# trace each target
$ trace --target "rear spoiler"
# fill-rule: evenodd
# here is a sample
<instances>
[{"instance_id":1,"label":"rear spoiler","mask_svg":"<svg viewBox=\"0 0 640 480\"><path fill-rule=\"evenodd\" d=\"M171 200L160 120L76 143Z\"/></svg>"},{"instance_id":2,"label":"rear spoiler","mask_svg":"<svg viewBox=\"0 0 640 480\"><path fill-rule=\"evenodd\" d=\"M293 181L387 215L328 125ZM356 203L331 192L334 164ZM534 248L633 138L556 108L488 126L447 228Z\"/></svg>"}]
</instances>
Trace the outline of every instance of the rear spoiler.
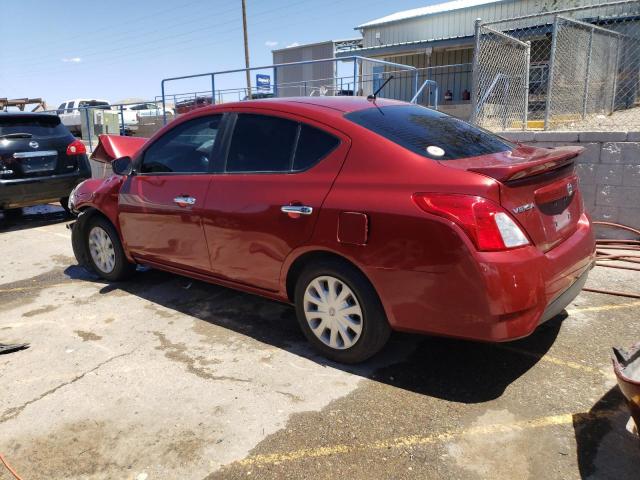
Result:
<instances>
[{"instance_id":1,"label":"rear spoiler","mask_svg":"<svg viewBox=\"0 0 640 480\"><path fill-rule=\"evenodd\" d=\"M442 163L455 168L462 169L482 174L503 182L518 180L561 168L573 163L575 158L584 151L584 147L576 146L566 146L550 149L521 145L514 150L480 157L474 157L456 160L450 160Z\"/></svg>"},{"instance_id":2,"label":"rear spoiler","mask_svg":"<svg viewBox=\"0 0 640 480\"><path fill-rule=\"evenodd\" d=\"M99 162L108 163L117 158L125 156L133 157L141 148L148 139L143 137L131 137L115 135L109 135L103 134L99 136L99 141L91 156L91 159Z\"/></svg>"},{"instance_id":3,"label":"rear spoiler","mask_svg":"<svg viewBox=\"0 0 640 480\"><path fill-rule=\"evenodd\" d=\"M584 151L585 147L575 146L567 146L563 147L558 147L551 150L541 149L536 148L534 154L521 157L518 155L523 150L519 149L515 150L512 155L513 163L487 166L482 166L469 168L469 170L489 176L503 182L516 180L540 174L552 170L558 169L574 162L574 158Z\"/></svg>"}]
</instances>

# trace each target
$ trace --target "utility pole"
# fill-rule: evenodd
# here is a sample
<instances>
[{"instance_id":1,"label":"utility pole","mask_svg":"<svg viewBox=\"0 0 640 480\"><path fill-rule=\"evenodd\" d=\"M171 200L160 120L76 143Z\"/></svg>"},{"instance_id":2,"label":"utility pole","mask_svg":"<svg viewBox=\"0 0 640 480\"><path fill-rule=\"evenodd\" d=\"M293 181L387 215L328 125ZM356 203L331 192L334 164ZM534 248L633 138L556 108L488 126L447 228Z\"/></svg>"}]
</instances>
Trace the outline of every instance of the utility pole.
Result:
<instances>
[{"instance_id":1,"label":"utility pole","mask_svg":"<svg viewBox=\"0 0 640 480\"><path fill-rule=\"evenodd\" d=\"M249 70L250 66L249 54L248 37L247 27L246 12L246 0L242 0L242 15L243 23L244 41L245 61L246 69L246 79L248 94L248 98L251 99L252 97L251 82L251 75Z\"/></svg>"}]
</instances>

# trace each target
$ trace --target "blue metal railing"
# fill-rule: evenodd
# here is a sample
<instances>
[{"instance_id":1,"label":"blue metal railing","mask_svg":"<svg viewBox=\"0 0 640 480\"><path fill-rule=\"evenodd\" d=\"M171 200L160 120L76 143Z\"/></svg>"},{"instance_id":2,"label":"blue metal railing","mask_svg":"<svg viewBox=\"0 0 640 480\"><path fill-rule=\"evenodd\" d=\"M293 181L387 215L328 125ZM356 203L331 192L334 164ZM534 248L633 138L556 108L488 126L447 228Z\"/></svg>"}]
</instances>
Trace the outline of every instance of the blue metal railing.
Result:
<instances>
[{"instance_id":1,"label":"blue metal railing","mask_svg":"<svg viewBox=\"0 0 640 480\"><path fill-rule=\"evenodd\" d=\"M434 87L435 96L434 99L434 109L438 111L438 85L437 81L426 79L411 100L410 103L417 103L418 98L422 93L425 87L429 86L429 88Z\"/></svg>"},{"instance_id":2,"label":"blue metal railing","mask_svg":"<svg viewBox=\"0 0 640 480\"><path fill-rule=\"evenodd\" d=\"M229 70L188 75L176 77L166 78L161 81L161 91L162 103L165 104L166 98L165 84L172 81L209 77L211 78L211 102L215 103L216 94L215 85L216 76L247 72L261 70L273 69L274 75L274 95L278 97L278 86L277 75L278 69L289 67L331 62L336 63L353 61L353 94L358 93L358 80L359 72L362 80L361 69L364 62L403 69L412 72L412 92L418 91L418 68L413 66L360 56L348 56L350 57L332 58L302 61L268 65L267 66L253 67ZM163 115L163 123L166 123L166 115ZM251 92L247 95L250 96Z\"/></svg>"}]
</instances>

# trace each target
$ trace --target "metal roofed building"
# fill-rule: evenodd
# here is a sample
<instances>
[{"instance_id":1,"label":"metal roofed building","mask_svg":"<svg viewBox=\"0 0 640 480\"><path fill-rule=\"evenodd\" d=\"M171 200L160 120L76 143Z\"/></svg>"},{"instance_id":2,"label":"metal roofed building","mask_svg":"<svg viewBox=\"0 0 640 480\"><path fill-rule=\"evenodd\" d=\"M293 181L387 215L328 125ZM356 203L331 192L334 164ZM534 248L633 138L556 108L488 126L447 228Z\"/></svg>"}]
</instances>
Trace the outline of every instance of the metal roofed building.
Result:
<instances>
[{"instance_id":1,"label":"metal roofed building","mask_svg":"<svg viewBox=\"0 0 640 480\"><path fill-rule=\"evenodd\" d=\"M328 94L332 95L344 90L353 89L352 85L347 84L341 85L337 77L337 62L319 62L319 63L296 65L276 68L274 74L274 83L277 89L277 93L280 97ZM294 45L272 51L273 63L278 64L335 58L338 52L345 52L349 55L353 55L353 50L362 48L362 38L357 38L342 40L332 40L300 45Z\"/></svg>"},{"instance_id":2,"label":"metal roofed building","mask_svg":"<svg viewBox=\"0 0 640 480\"><path fill-rule=\"evenodd\" d=\"M409 65L422 69L420 82L429 77L439 83L438 102L441 110L466 119L471 114L470 95L472 88L471 67L474 49L474 22L479 18L487 22L564 9L612 2L600 0L455 0L448 2L394 13L384 17L366 22L356 27L363 35L362 48L356 51L357 55L376 58ZM364 64L362 70L363 94L368 94L388 76L388 69ZM406 100L410 99L410 79L405 75L399 75L386 89L394 89L389 95ZM429 91L420 99L420 103L433 105L435 92ZM338 52L336 56L346 56L354 54Z\"/></svg>"}]
</instances>

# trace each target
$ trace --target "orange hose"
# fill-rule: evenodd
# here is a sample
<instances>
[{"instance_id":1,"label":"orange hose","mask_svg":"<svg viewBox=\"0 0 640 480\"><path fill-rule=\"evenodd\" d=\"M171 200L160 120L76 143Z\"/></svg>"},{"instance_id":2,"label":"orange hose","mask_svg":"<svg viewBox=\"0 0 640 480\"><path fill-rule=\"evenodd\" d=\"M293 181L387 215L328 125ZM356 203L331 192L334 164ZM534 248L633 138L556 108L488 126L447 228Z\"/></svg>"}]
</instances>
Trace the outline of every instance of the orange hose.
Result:
<instances>
[{"instance_id":1,"label":"orange hose","mask_svg":"<svg viewBox=\"0 0 640 480\"><path fill-rule=\"evenodd\" d=\"M608 262L601 262L602 260L617 261L638 264L640 264L640 256L636 254L627 254L615 252L606 252L600 249L618 250L640 251L640 240L636 240L596 239L596 244L598 248L596 251L596 265L608 268L622 269L636 271L640 271L640 268L623 265L613 265ZM640 299L640 294L633 293L590 288L583 288L584 291ZM600 226L625 230L640 236L640 230L629 226L611 222L594 221L593 224Z\"/></svg>"},{"instance_id":2,"label":"orange hose","mask_svg":"<svg viewBox=\"0 0 640 480\"><path fill-rule=\"evenodd\" d=\"M592 224L601 226L606 227L623 229L636 234L640 236L640 230L634 228L629 226L611 222L595 221L593 221Z\"/></svg>"},{"instance_id":3,"label":"orange hose","mask_svg":"<svg viewBox=\"0 0 640 480\"><path fill-rule=\"evenodd\" d=\"M13 476L16 480L22 480L22 479L17 473L8 463L5 459L3 455L0 453L0 460L2 463L6 468Z\"/></svg>"},{"instance_id":4,"label":"orange hose","mask_svg":"<svg viewBox=\"0 0 640 480\"><path fill-rule=\"evenodd\" d=\"M640 299L640 294L631 293L625 292L613 291L597 289L589 288L583 288L583 291L598 293L606 294L631 298L635 298Z\"/></svg>"},{"instance_id":5,"label":"orange hose","mask_svg":"<svg viewBox=\"0 0 640 480\"><path fill-rule=\"evenodd\" d=\"M623 245L627 244L632 245L640 245L640 241L636 240L619 239L596 239L596 243L597 243L603 246L606 246L606 244L619 244Z\"/></svg>"},{"instance_id":6,"label":"orange hose","mask_svg":"<svg viewBox=\"0 0 640 480\"><path fill-rule=\"evenodd\" d=\"M609 268L620 269L630 270L635 271L640 271L640 268L629 267L625 266L617 265L613 265L604 263L596 262L596 266L601 266Z\"/></svg>"}]
</instances>

